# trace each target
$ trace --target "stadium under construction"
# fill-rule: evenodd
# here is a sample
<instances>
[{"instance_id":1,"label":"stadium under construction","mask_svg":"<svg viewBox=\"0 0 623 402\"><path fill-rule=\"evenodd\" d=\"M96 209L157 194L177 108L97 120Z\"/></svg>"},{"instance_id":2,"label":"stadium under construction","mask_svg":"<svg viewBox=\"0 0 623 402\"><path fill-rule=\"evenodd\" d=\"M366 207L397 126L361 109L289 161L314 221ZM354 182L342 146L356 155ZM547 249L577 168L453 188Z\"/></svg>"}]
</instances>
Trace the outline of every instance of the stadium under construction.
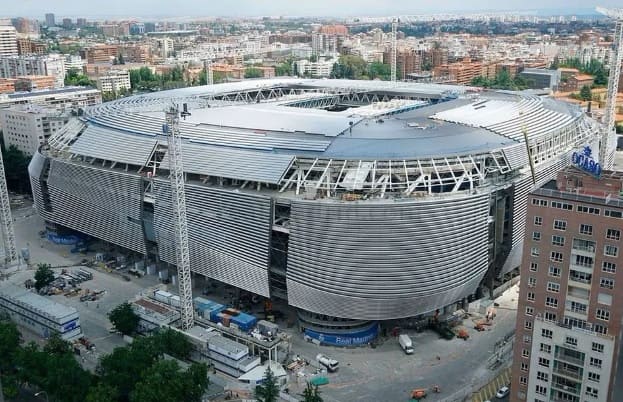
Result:
<instances>
[{"instance_id":1,"label":"stadium under construction","mask_svg":"<svg viewBox=\"0 0 623 402\"><path fill-rule=\"evenodd\" d=\"M268 298L281 298L298 310L299 323L311 337L337 336L345 344L365 343L376 335L378 321L420 316L437 311L450 311L473 297L486 282L518 267L521 253L527 195L532 188L548 180L571 161L571 153L586 144L598 148L600 125L575 106L539 96L445 85L336 80L276 79L247 81L174 90L135 96L86 108L35 155L29 167L36 208L57 235L75 231L144 255L147 260L173 266L176 260L171 190L168 174L167 141L163 129L165 107L186 104L191 115L180 121L191 265L195 273Z\"/></svg>"}]
</instances>

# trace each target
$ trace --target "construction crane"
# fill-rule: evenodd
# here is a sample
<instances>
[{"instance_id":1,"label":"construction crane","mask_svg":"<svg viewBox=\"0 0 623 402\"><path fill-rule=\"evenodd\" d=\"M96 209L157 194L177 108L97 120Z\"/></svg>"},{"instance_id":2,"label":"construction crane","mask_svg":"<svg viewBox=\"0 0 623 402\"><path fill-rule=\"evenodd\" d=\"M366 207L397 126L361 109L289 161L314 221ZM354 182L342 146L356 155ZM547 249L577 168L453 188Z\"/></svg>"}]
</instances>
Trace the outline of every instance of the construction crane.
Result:
<instances>
[{"instance_id":1,"label":"construction crane","mask_svg":"<svg viewBox=\"0 0 623 402\"><path fill-rule=\"evenodd\" d=\"M18 260L18 255L11 211L3 160L1 153L0 155L0 223L2 227L2 236L4 245L5 259L5 266L9 266L15 264Z\"/></svg>"},{"instance_id":2,"label":"construction crane","mask_svg":"<svg viewBox=\"0 0 623 402\"><path fill-rule=\"evenodd\" d=\"M397 29L399 20L397 17L392 19L392 33L391 42L392 40L391 47L392 45L391 54L391 82L396 84L397 78Z\"/></svg>"},{"instance_id":3,"label":"construction crane","mask_svg":"<svg viewBox=\"0 0 623 402\"><path fill-rule=\"evenodd\" d=\"M599 161L605 169L611 169L614 162L615 136L615 124L616 104L619 80L623 58L623 9L609 9L601 7L597 7L597 11L615 20L616 21L612 51L610 57L610 69L607 96L606 111L603 117L603 131L600 143L599 157Z\"/></svg>"},{"instance_id":4,"label":"construction crane","mask_svg":"<svg viewBox=\"0 0 623 402\"><path fill-rule=\"evenodd\" d=\"M189 247L184 178L184 174L179 123L180 113L178 107L174 104L166 113L166 123L163 127L163 133L167 135L169 166L175 231L176 253L181 314L182 330L189 330L194 325L194 317L192 297L192 290ZM190 114L185 104L181 114L184 118Z\"/></svg>"},{"instance_id":5,"label":"construction crane","mask_svg":"<svg viewBox=\"0 0 623 402\"><path fill-rule=\"evenodd\" d=\"M204 62L204 68L206 75L206 84L209 85L213 85L214 83L214 76L212 67L212 63L211 59L206 59Z\"/></svg>"}]
</instances>

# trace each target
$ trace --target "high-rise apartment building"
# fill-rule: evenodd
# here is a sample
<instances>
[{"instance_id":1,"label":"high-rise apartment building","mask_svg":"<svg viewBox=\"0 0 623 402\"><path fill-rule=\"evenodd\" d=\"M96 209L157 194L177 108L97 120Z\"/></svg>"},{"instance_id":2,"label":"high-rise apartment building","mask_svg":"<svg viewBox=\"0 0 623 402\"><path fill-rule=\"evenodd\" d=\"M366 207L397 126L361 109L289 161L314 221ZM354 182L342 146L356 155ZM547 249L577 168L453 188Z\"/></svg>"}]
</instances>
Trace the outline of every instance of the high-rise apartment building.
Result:
<instances>
[{"instance_id":1,"label":"high-rise apartment building","mask_svg":"<svg viewBox=\"0 0 623 402\"><path fill-rule=\"evenodd\" d=\"M129 90L131 86L129 71L121 70L111 70L105 75L97 78L97 88L103 92L118 92L124 90Z\"/></svg>"},{"instance_id":2,"label":"high-rise apartment building","mask_svg":"<svg viewBox=\"0 0 623 402\"><path fill-rule=\"evenodd\" d=\"M0 26L0 57L11 56L17 56L18 52L17 43L17 33L16 29L12 26Z\"/></svg>"},{"instance_id":3,"label":"high-rise apartment building","mask_svg":"<svg viewBox=\"0 0 623 402\"><path fill-rule=\"evenodd\" d=\"M403 80L407 79L409 74L420 73L422 70L422 51L410 48L406 49L398 49L396 55L396 67L398 79ZM386 64L391 65L391 60L392 54L391 49L386 49L383 55L383 63Z\"/></svg>"},{"instance_id":4,"label":"high-rise apartment building","mask_svg":"<svg viewBox=\"0 0 623 402\"><path fill-rule=\"evenodd\" d=\"M37 151L38 147L42 144L53 134L61 129L68 121L70 117L70 113L56 111L52 109L46 109L33 105L21 105L13 108L5 109L0 109L0 125L3 130L3 138L7 146L13 145L28 155L32 155Z\"/></svg>"},{"instance_id":5,"label":"high-rise apartment building","mask_svg":"<svg viewBox=\"0 0 623 402\"><path fill-rule=\"evenodd\" d=\"M64 86L64 81L66 72L65 69L64 57L57 54L52 54L48 55L36 55L8 57L0 57L0 78L15 78L19 76L40 75L54 76L56 81L56 87L60 88Z\"/></svg>"},{"instance_id":6,"label":"high-rise apartment building","mask_svg":"<svg viewBox=\"0 0 623 402\"><path fill-rule=\"evenodd\" d=\"M50 27L54 27L56 25L55 20L55 15L52 13L46 13L45 16L46 26Z\"/></svg>"},{"instance_id":7,"label":"high-rise apartment building","mask_svg":"<svg viewBox=\"0 0 623 402\"><path fill-rule=\"evenodd\" d=\"M621 353L621 334L623 314L623 253L621 239L623 228L623 172L602 171L599 177L570 166L559 173L556 179L529 194L521 276L521 283L516 325L511 392L511 402L543 402L550 401L581 402L623 401L623 357ZM582 153L574 153L574 160L581 165L595 166L586 148ZM598 168L592 172L599 174Z\"/></svg>"}]
</instances>

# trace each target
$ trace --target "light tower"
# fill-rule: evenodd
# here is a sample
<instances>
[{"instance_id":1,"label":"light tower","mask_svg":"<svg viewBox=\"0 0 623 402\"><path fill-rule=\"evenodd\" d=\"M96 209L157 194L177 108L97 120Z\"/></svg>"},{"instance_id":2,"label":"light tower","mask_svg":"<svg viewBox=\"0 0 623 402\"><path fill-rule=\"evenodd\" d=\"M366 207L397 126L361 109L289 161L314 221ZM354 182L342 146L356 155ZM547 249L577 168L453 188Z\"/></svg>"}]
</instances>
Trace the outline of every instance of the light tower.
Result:
<instances>
[{"instance_id":1,"label":"light tower","mask_svg":"<svg viewBox=\"0 0 623 402\"><path fill-rule=\"evenodd\" d=\"M166 113L166 123L163 127L163 132L167 137L170 177L174 217L176 250L176 258L178 274L179 292L180 296L182 329L187 330L193 326L194 318L192 299L192 290L187 221L185 195L184 174L182 157L181 138L179 128L179 120L180 114L178 108L175 104ZM183 117L189 115L186 104L184 104Z\"/></svg>"},{"instance_id":2,"label":"light tower","mask_svg":"<svg viewBox=\"0 0 623 402\"><path fill-rule=\"evenodd\" d=\"M14 231L9 198L4 167L2 156L0 153L0 222L4 247L5 257L5 266L9 266L18 261L18 255Z\"/></svg>"},{"instance_id":3,"label":"light tower","mask_svg":"<svg viewBox=\"0 0 623 402\"><path fill-rule=\"evenodd\" d=\"M397 27L399 22L399 18L393 18L392 23L392 39L391 37L392 42L391 47L392 45L391 54L391 82L396 84L397 78L396 74L397 66Z\"/></svg>"},{"instance_id":4,"label":"light tower","mask_svg":"<svg viewBox=\"0 0 623 402\"><path fill-rule=\"evenodd\" d=\"M614 154L616 138L615 133L615 121L616 103L621 66L623 59L623 9L608 9L601 7L597 7L597 11L615 20L616 21L613 44L610 60L610 67L607 97L606 111L602 120L603 126L603 132L600 143L599 157L599 161L604 168L610 169L614 162Z\"/></svg>"}]
</instances>

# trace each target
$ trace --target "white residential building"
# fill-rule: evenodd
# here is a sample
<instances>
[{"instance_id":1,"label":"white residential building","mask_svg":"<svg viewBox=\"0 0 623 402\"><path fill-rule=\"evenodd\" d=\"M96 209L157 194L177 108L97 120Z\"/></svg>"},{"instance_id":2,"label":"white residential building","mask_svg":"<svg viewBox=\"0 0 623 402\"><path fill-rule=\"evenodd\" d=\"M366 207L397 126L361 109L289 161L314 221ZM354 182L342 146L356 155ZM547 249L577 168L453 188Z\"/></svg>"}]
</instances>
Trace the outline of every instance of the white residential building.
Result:
<instances>
[{"instance_id":1,"label":"white residential building","mask_svg":"<svg viewBox=\"0 0 623 402\"><path fill-rule=\"evenodd\" d=\"M9 56L17 56L18 52L17 43L17 33L16 29L12 26L0 26L0 57Z\"/></svg>"},{"instance_id":2,"label":"white residential building","mask_svg":"<svg viewBox=\"0 0 623 402\"><path fill-rule=\"evenodd\" d=\"M6 109L0 109L0 126L3 130L3 136L4 142L7 147L13 145L28 155L33 155L37 150L40 145L47 141L50 136L60 130L68 121L70 117L70 113L55 111L50 109L46 109L36 105L24 105Z\"/></svg>"},{"instance_id":3,"label":"white residential building","mask_svg":"<svg viewBox=\"0 0 623 402\"><path fill-rule=\"evenodd\" d=\"M129 71L117 70L111 70L105 75L97 78L97 86L103 93L108 92L118 92L122 90L129 90L131 87L130 76Z\"/></svg>"},{"instance_id":4,"label":"white residential building","mask_svg":"<svg viewBox=\"0 0 623 402\"><path fill-rule=\"evenodd\" d=\"M337 59L318 60L320 61L312 62L304 59L296 62L299 75L306 76L315 77L313 78L329 77L332 71L334 64L337 63Z\"/></svg>"},{"instance_id":5,"label":"white residential building","mask_svg":"<svg viewBox=\"0 0 623 402\"><path fill-rule=\"evenodd\" d=\"M0 57L0 78L15 78L20 76L37 75L55 76L56 88L60 88L64 87L64 82L66 70L65 67L65 57L57 54L49 55L36 55L22 56Z\"/></svg>"},{"instance_id":6,"label":"white residential building","mask_svg":"<svg viewBox=\"0 0 623 402\"><path fill-rule=\"evenodd\" d=\"M78 70L81 72L83 72L86 62L80 56L74 55L65 55L65 70L67 71L73 69Z\"/></svg>"}]
</instances>

